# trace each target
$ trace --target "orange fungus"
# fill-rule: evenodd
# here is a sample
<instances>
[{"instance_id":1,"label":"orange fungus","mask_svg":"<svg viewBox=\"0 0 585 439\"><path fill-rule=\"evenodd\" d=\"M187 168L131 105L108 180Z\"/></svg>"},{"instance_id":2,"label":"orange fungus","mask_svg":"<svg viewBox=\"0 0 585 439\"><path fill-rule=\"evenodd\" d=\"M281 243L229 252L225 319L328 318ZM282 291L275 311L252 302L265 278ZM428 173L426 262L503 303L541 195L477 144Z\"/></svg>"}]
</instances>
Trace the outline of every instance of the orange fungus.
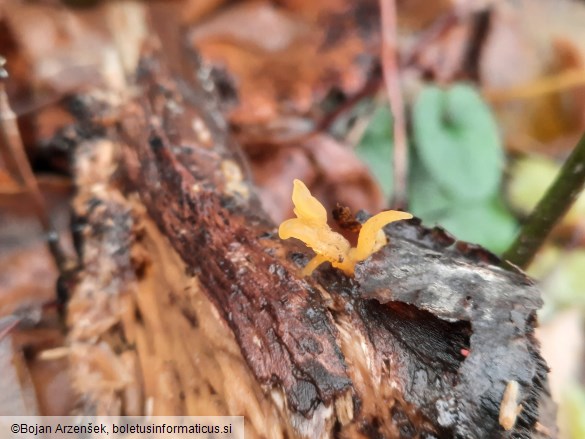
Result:
<instances>
[{"instance_id":1,"label":"orange fungus","mask_svg":"<svg viewBox=\"0 0 585 439\"><path fill-rule=\"evenodd\" d=\"M292 196L296 218L284 221L279 228L279 235L281 239L295 238L301 240L317 254L305 267L303 271L303 275L309 275L322 263L328 261L335 267L340 269L349 275L353 274L356 263L364 260L388 243L382 228L392 222L412 218L411 214L398 211L384 211L370 218L363 224L359 234L357 246L353 249L349 242L340 234L332 230L327 223L327 214L323 205L313 196L302 181L295 179Z\"/></svg>"}]
</instances>

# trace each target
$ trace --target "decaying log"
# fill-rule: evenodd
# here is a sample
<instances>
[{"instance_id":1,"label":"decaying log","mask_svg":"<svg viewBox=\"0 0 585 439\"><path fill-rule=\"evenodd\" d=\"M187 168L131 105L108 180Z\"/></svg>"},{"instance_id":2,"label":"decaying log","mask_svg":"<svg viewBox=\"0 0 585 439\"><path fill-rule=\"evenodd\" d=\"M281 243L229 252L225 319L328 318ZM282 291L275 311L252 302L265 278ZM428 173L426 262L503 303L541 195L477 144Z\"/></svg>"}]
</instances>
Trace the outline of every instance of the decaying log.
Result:
<instances>
[{"instance_id":1,"label":"decaying log","mask_svg":"<svg viewBox=\"0 0 585 439\"><path fill-rule=\"evenodd\" d=\"M196 65L197 76L179 78L170 74L156 54L142 57L132 97L115 105L103 93L85 96L76 107L79 127L74 158L77 195L74 203L78 249L84 266L73 282L68 310L70 358L81 411L105 414L216 414L245 416L247 437L506 438L546 437L554 432L546 383L547 369L532 335L540 302L538 289L524 275L499 269L497 259L486 251L455 240L440 229L427 230L414 220L387 227L390 244L358 266L353 279L330 267L322 267L310 278L302 278L300 269L312 255L301 244L279 241L275 226L263 215L241 158L214 104L212 85L204 67ZM520 385L511 407L522 405L518 416L506 412L513 426L505 431L499 420L504 389L513 381Z\"/></svg>"}]
</instances>

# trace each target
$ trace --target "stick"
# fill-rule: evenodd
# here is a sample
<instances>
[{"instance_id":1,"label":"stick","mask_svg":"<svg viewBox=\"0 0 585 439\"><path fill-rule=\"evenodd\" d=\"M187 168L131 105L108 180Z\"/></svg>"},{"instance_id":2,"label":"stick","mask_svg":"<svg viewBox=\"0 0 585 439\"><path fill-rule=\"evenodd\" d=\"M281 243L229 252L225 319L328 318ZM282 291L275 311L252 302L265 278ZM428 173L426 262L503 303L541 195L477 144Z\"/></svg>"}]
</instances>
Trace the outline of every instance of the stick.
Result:
<instances>
[{"instance_id":1,"label":"stick","mask_svg":"<svg viewBox=\"0 0 585 439\"><path fill-rule=\"evenodd\" d=\"M555 181L527 219L515 241L503 256L503 260L525 269L530 263L556 224L565 214L574 202L585 185L585 135L583 135L575 148L561 169Z\"/></svg>"},{"instance_id":2,"label":"stick","mask_svg":"<svg viewBox=\"0 0 585 439\"><path fill-rule=\"evenodd\" d=\"M408 155L408 150L403 100L400 88L400 83L397 62L396 39L397 28L396 17L396 5L395 0L380 0L382 21L382 65L385 82L394 124L393 130L394 150L393 160L394 176L394 198L392 202L393 208L406 208L406 202Z\"/></svg>"}]
</instances>

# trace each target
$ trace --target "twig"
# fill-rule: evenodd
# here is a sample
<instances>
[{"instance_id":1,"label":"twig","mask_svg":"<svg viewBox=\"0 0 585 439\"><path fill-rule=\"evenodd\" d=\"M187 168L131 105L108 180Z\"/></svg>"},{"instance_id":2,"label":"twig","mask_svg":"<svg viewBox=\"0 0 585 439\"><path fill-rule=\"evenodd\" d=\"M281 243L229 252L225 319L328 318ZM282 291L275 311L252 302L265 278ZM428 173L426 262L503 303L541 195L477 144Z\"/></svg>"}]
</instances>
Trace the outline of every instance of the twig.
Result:
<instances>
[{"instance_id":1,"label":"twig","mask_svg":"<svg viewBox=\"0 0 585 439\"><path fill-rule=\"evenodd\" d=\"M448 31L450 27L451 27L458 22L458 17L454 10L450 10L449 12L445 13L437 18L428 26L420 32L420 37L418 37L414 45L408 53L404 55L404 58L401 64L407 67L411 66L416 62L417 58L427 46L438 39Z\"/></svg>"},{"instance_id":2,"label":"twig","mask_svg":"<svg viewBox=\"0 0 585 439\"><path fill-rule=\"evenodd\" d=\"M585 83L585 69L571 69L555 75L538 79L526 84L509 88L498 89L487 88L482 91L484 98L493 103L499 103L514 100L525 100L539 98L544 95L556 93L573 88L582 87Z\"/></svg>"},{"instance_id":3,"label":"twig","mask_svg":"<svg viewBox=\"0 0 585 439\"><path fill-rule=\"evenodd\" d=\"M571 154L566 161L555 181L527 219L515 241L503 256L504 260L525 269L530 263L541 246L555 225L565 214L579 195L585 185L585 133Z\"/></svg>"},{"instance_id":4,"label":"twig","mask_svg":"<svg viewBox=\"0 0 585 439\"><path fill-rule=\"evenodd\" d=\"M357 103L358 103L367 97L375 96L382 86L382 78L376 76L367 82L362 89L355 94L350 96L332 111L324 115L324 117L319 121L315 127L314 133L330 130L332 125L338 120L341 115L347 114L350 110L354 109ZM353 143L347 142L351 145Z\"/></svg>"},{"instance_id":5,"label":"twig","mask_svg":"<svg viewBox=\"0 0 585 439\"><path fill-rule=\"evenodd\" d=\"M8 166L18 183L28 191L32 199L35 212L47 237L48 245L59 271L63 273L71 267L58 240L58 235L53 226L44 201L36 180L25 153L16 120L16 116L10 106L4 83L8 76L4 68L5 60L0 56L0 144Z\"/></svg>"},{"instance_id":6,"label":"twig","mask_svg":"<svg viewBox=\"0 0 585 439\"><path fill-rule=\"evenodd\" d=\"M403 100L401 92L397 59L396 40L397 29L396 10L396 0L380 0L381 9L382 35L382 65L386 88L393 117L394 126L393 130L394 144L393 166L394 172L394 198L392 203L394 208L404 208L406 204L406 186L408 162L408 154L406 128Z\"/></svg>"}]
</instances>

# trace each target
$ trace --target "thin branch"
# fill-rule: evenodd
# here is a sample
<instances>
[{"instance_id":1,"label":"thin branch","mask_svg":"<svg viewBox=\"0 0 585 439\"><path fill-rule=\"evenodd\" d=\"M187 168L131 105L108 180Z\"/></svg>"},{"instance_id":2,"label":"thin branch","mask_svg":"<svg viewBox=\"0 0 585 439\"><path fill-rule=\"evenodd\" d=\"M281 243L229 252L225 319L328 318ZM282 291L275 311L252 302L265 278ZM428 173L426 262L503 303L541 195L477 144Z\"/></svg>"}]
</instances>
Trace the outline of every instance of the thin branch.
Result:
<instances>
[{"instance_id":1,"label":"thin branch","mask_svg":"<svg viewBox=\"0 0 585 439\"><path fill-rule=\"evenodd\" d=\"M394 208L406 208L407 173L408 163L408 151L406 125L403 101L400 86L400 82L397 58L397 33L396 4L395 0L380 0L381 9L382 35L382 65L386 88L393 117L394 154L393 158L394 180L394 198L392 203Z\"/></svg>"},{"instance_id":2,"label":"thin branch","mask_svg":"<svg viewBox=\"0 0 585 439\"><path fill-rule=\"evenodd\" d=\"M561 169L555 181L527 219L515 241L503 256L504 260L525 269L530 263L556 224L565 214L577 198L585 185L585 133Z\"/></svg>"},{"instance_id":3,"label":"thin branch","mask_svg":"<svg viewBox=\"0 0 585 439\"><path fill-rule=\"evenodd\" d=\"M579 68L565 71L551 76L540 78L528 83L508 88L487 88L482 91L484 98L490 102L495 103L500 103L515 100L521 100L536 99L546 95L562 92L569 89L585 86L585 69Z\"/></svg>"},{"instance_id":4,"label":"thin branch","mask_svg":"<svg viewBox=\"0 0 585 439\"><path fill-rule=\"evenodd\" d=\"M9 170L13 173L16 180L31 196L35 213L47 237L48 245L59 271L63 273L71 266L58 240L58 235L53 226L44 200L38 186L36 179L28 161L17 124L16 116L10 106L4 83L8 76L7 72L3 67L5 60L0 56L0 141L1 149Z\"/></svg>"}]
</instances>

